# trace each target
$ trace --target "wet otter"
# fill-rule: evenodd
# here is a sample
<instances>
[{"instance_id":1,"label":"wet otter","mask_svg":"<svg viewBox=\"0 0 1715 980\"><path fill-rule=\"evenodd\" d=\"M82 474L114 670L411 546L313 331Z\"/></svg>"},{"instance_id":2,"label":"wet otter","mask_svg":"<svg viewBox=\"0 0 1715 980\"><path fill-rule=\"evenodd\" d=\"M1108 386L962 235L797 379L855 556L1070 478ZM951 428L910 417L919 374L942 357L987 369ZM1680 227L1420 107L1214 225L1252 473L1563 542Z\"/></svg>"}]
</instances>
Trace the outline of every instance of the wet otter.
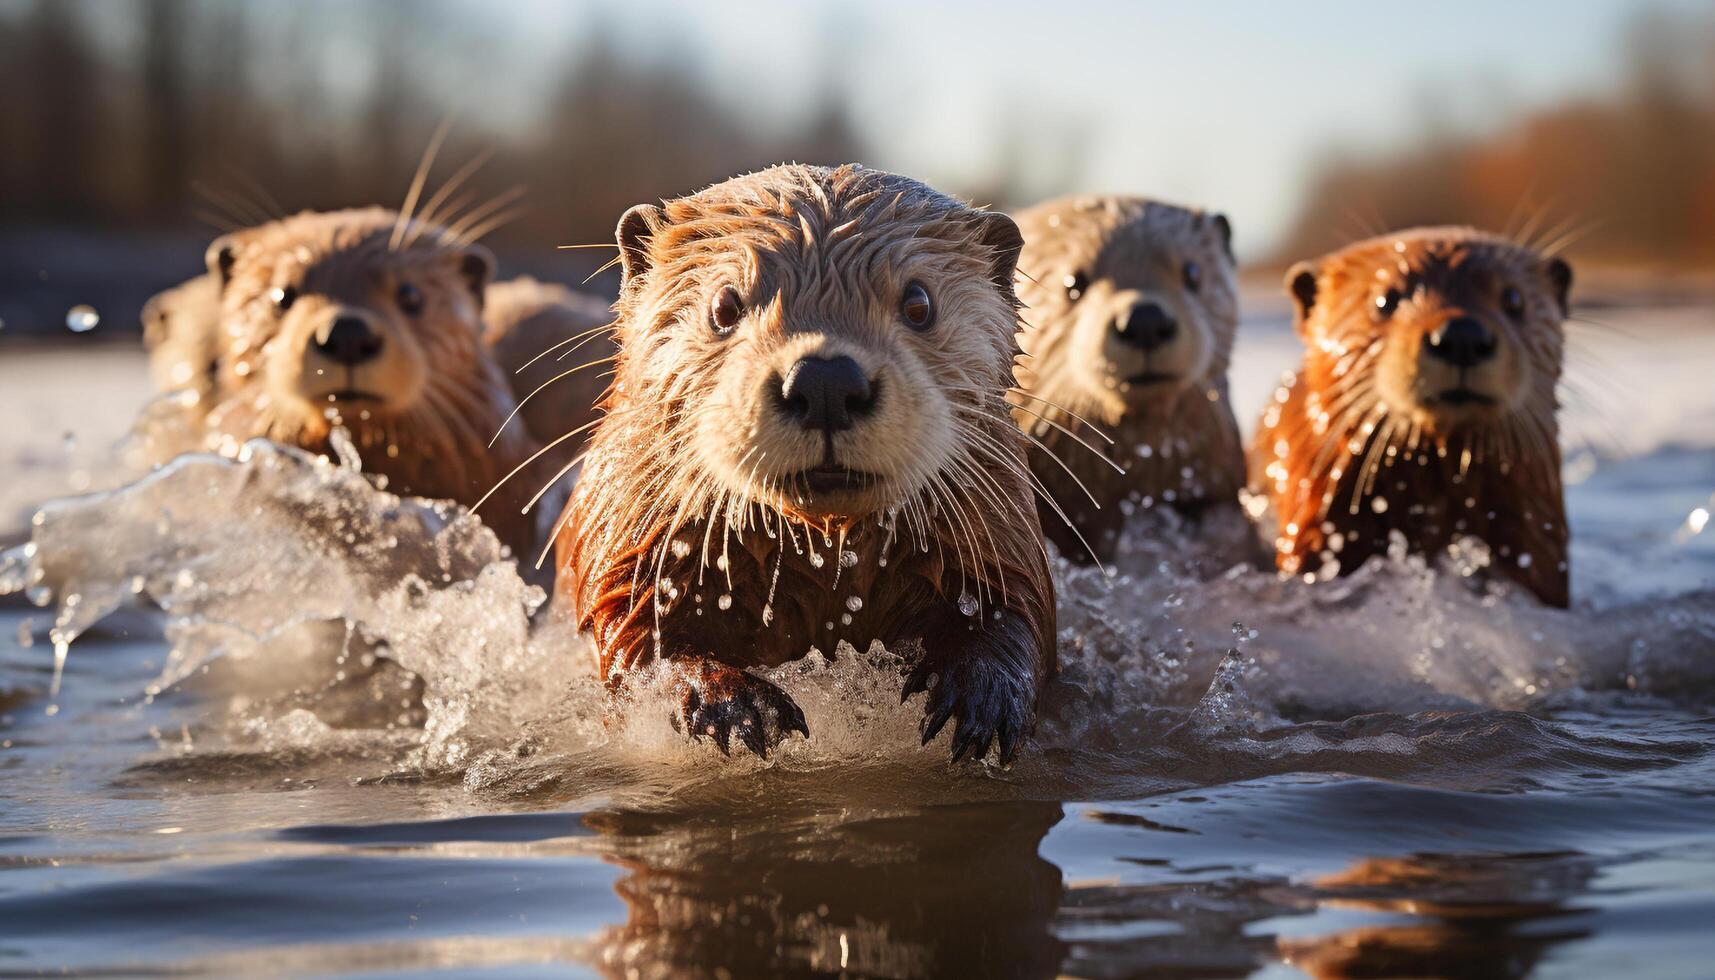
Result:
<instances>
[{"instance_id":1,"label":"wet otter","mask_svg":"<svg viewBox=\"0 0 1715 980\"><path fill-rule=\"evenodd\" d=\"M1296 329L1308 348L1302 368L1287 378L1264 413L1251 452L1252 485L1270 500L1278 523L1277 564L1282 573L1324 577L1351 570L1389 547L1389 536L1398 531L1412 550L1434 554L1466 536L1482 540L1491 551L1493 567L1554 607L1568 605L1567 528L1562 488L1555 391L1563 360L1563 327L1572 275L1569 264L1476 229L1439 226L1380 236L1290 269L1285 283L1296 304Z\"/></svg>"},{"instance_id":2,"label":"wet otter","mask_svg":"<svg viewBox=\"0 0 1715 980\"><path fill-rule=\"evenodd\" d=\"M219 292L219 336L206 421L212 444L228 452L249 438L262 437L332 457L334 427L344 425L366 471L379 474L393 492L473 503L537 448L521 425L501 426L515 405L505 379L483 346L481 308L494 260L484 247L446 238L439 228L401 221L395 211L373 208L322 213L307 212L221 237L206 252L211 277ZM534 518L519 513L536 487L514 479L483 512L483 519L518 552L535 543Z\"/></svg>"},{"instance_id":3,"label":"wet otter","mask_svg":"<svg viewBox=\"0 0 1715 980\"><path fill-rule=\"evenodd\" d=\"M600 674L612 682L653 661L664 661L680 700L676 722L725 749L733 736L760 755L793 730L809 735L801 712L786 694L745 668L789 662L815 647L922 644L903 696L926 691L925 744L955 718L952 756L1011 758L1033 723L1037 692L1055 668L1052 584L1025 468L1023 436L1007 413L1018 308L1011 284L1021 239L1009 217L973 209L912 180L855 166L829 168L789 165L735 178L688 197L628 210L616 228L622 264L617 375L557 542L559 606L594 636Z\"/></svg>"},{"instance_id":4,"label":"wet otter","mask_svg":"<svg viewBox=\"0 0 1715 980\"><path fill-rule=\"evenodd\" d=\"M612 375L606 362L616 351L608 326L614 318L609 304L556 284L523 277L491 284L484 293L485 344L510 384L525 427L541 443L555 442L568 433L582 431L557 444L551 454L563 463L573 458L585 442L598 405Z\"/></svg>"},{"instance_id":5,"label":"wet otter","mask_svg":"<svg viewBox=\"0 0 1715 980\"><path fill-rule=\"evenodd\" d=\"M1021 335L1020 395L1013 397L1018 421L1045 449L1030 456L1036 477L1065 510L1076 533L1043 502L1041 522L1062 553L1075 560L1111 558L1127 512L1135 507L1169 506L1190 515L1212 506L1236 509L1244 477L1244 454L1227 393L1227 370L1237 322L1237 292L1229 221L1223 216L1133 197L1085 197L1048 201L1016 215L1026 242L1020 265L1029 278L1018 285L1028 327ZM1096 421L1108 429L1112 444L1082 426L1080 419Z\"/></svg>"}]
</instances>

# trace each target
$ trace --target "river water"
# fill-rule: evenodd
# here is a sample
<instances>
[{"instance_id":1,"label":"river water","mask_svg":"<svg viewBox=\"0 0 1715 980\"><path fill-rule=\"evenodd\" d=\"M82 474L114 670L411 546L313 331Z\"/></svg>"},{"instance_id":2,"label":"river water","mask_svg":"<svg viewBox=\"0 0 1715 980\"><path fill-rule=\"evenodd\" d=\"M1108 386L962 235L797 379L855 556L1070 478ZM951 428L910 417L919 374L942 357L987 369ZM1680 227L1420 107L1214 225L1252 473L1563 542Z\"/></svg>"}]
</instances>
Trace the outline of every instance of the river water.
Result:
<instances>
[{"instance_id":1,"label":"river water","mask_svg":"<svg viewBox=\"0 0 1715 980\"><path fill-rule=\"evenodd\" d=\"M482 529L457 512L376 494L356 474L256 445L243 462L190 458L123 489L46 506L33 548L0 561L0 588L52 588L57 606L0 605L0 972L751 976L1711 976L1715 942L1715 532L1703 528L1715 503L1715 319L1705 307L1604 309L1574 341L1566 431L1575 603L1567 613L1414 559L1383 560L1340 582L1310 586L1244 570L1202 583L1175 567L1185 543L1170 518L1141 518L1113 577L1060 568L1062 678L1048 694L1039 733L1010 770L945 764L946 745L917 746L918 701L899 705L900 667L884 649L820 652L773 675L804 708L814 739L789 741L767 764L684 743L647 685L615 719L580 638L529 625L539 599ZM0 449L14 475L5 504L104 483L98 456L142 398L136 355L0 352L0 391L27 425ZM1245 324L1234 374L1246 423L1294 342L1277 319Z\"/></svg>"}]
</instances>

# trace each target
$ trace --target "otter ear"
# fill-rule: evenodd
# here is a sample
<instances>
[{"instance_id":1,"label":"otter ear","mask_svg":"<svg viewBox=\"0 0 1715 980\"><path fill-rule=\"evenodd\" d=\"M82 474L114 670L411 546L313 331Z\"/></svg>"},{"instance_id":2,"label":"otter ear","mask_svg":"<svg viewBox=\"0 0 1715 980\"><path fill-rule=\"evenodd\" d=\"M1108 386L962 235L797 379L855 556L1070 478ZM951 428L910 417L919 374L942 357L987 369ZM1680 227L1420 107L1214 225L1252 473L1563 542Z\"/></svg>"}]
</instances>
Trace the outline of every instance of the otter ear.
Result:
<instances>
[{"instance_id":1,"label":"otter ear","mask_svg":"<svg viewBox=\"0 0 1715 980\"><path fill-rule=\"evenodd\" d=\"M1314 309L1318 293L1317 272L1315 266L1309 262L1300 262L1293 265L1288 271L1285 278L1285 285L1294 302L1295 310L1295 326L1301 336L1305 333L1305 325Z\"/></svg>"},{"instance_id":2,"label":"otter ear","mask_svg":"<svg viewBox=\"0 0 1715 980\"><path fill-rule=\"evenodd\" d=\"M1220 242L1221 247L1229 262L1236 262L1232 246L1232 229L1230 221L1224 214L1216 213L1211 216L1210 220Z\"/></svg>"},{"instance_id":3,"label":"otter ear","mask_svg":"<svg viewBox=\"0 0 1715 980\"><path fill-rule=\"evenodd\" d=\"M1563 317L1570 314L1569 293L1573 278L1572 268L1565 260L1558 258L1552 258L1547 265L1547 276L1552 286Z\"/></svg>"},{"instance_id":4,"label":"otter ear","mask_svg":"<svg viewBox=\"0 0 1715 980\"><path fill-rule=\"evenodd\" d=\"M616 228L616 235L622 274L622 287L648 271L649 265L649 249L648 242L666 223L665 211L659 205L641 204L628 209L622 216Z\"/></svg>"},{"instance_id":5,"label":"otter ear","mask_svg":"<svg viewBox=\"0 0 1715 980\"><path fill-rule=\"evenodd\" d=\"M979 212L980 241L990 249L990 279L1010 295L1014 290L1014 276L1019 256L1024 243L1022 235L1016 223L1007 215L997 212Z\"/></svg>"},{"instance_id":6,"label":"otter ear","mask_svg":"<svg viewBox=\"0 0 1715 980\"><path fill-rule=\"evenodd\" d=\"M223 290L230 278L235 259L238 240L238 233L221 236L214 240L208 247L205 253L205 262L219 289Z\"/></svg>"},{"instance_id":7,"label":"otter ear","mask_svg":"<svg viewBox=\"0 0 1715 980\"><path fill-rule=\"evenodd\" d=\"M465 247L460 257L460 272L476 300L478 309L482 308L486 288L493 276L496 266L496 260L492 252L484 246L473 244Z\"/></svg>"}]
</instances>

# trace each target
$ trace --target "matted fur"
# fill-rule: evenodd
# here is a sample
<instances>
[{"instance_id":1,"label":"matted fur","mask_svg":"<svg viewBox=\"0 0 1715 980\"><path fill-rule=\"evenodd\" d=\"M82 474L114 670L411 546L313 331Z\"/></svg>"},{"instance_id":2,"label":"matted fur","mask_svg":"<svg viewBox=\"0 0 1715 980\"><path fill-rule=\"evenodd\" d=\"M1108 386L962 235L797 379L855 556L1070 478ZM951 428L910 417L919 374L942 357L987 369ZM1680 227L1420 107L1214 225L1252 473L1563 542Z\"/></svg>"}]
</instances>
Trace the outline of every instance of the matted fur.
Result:
<instances>
[{"instance_id":1,"label":"matted fur","mask_svg":"<svg viewBox=\"0 0 1715 980\"><path fill-rule=\"evenodd\" d=\"M1569 267L1504 238L1469 227L1413 229L1364 241L1289 271L1287 282L1298 303L1297 330L1307 346L1303 367L1288 378L1264 412L1251 452L1252 486L1270 499L1278 526L1277 565L1285 575L1347 573L1388 548L1391 532L1400 532L1411 549L1435 555L1466 535L1488 544L1496 571L1527 586L1548 605L1568 603L1567 528L1560 472L1556 386L1561 376ZM1470 385L1494 399L1494 404L1473 407L1436 404L1435 393L1453 370L1424 357L1426 339L1458 315L1476 317L1499 338L1494 359L1470 371ZM1502 311L1500 296L1509 286L1520 291L1525 307L1517 318ZM1402 298L1390 318L1375 313L1390 288Z\"/></svg>"},{"instance_id":2,"label":"matted fur","mask_svg":"<svg viewBox=\"0 0 1715 980\"><path fill-rule=\"evenodd\" d=\"M1245 469L1243 448L1228 396L1227 372L1238 319L1236 275L1225 217L1133 196L1069 197L1039 204L1016 215L1025 240L1018 291L1025 308L1018 379L1023 393L1013 398L1017 420L1043 447L1030 455L1033 472L1077 528L1076 535L1044 501L1041 518L1044 530L1070 558L1109 557L1125 519L1126 502L1140 507L1169 506L1192 514L1211 504L1236 507ZM1156 303L1179 323L1175 341L1146 356L1116 339L1115 320L1139 303ZM1173 379L1144 384L1130 381L1142 369L1174 375ZM1187 286L1184 271L1188 262L1197 263L1202 279L1194 291ZM1112 444L1088 430L1079 419L1103 425Z\"/></svg>"},{"instance_id":3,"label":"matted fur","mask_svg":"<svg viewBox=\"0 0 1715 980\"><path fill-rule=\"evenodd\" d=\"M493 260L479 246L443 243L437 229L425 226L394 248L397 213L373 208L320 213L306 212L222 237L209 247L210 273L220 285L218 357L207 423L215 447L230 451L249 438L261 437L326 455L335 453L329 438L336 423L346 428L366 470L383 476L392 492L474 503L535 448L522 425L500 426L514 405L508 385L484 349L480 305ZM349 380L327 380L336 368L315 358L313 344L339 316L359 316L384 338L382 354L349 374ZM534 488L516 480L484 508L482 516L517 551L534 544L533 519L519 513ZM330 400L319 392L334 383L361 388L372 396L363 400ZM412 316L395 300L401 282L419 289L424 308ZM279 296L288 288L297 294L288 309L280 310Z\"/></svg>"},{"instance_id":4,"label":"matted fur","mask_svg":"<svg viewBox=\"0 0 1715 980\"><path fill-rule=\"evenodd\" d=\"M701 735L695 704L759 683L731 671L800 658L813 645L830 654L841 639L856 647L924 641L924 663L939 677L930 704L972 671L1032 704L1038 686L1055 668L1052 588L1025 468L1023 438L1006 411L1018 317L1011 282L1019 239L1008 218L971 209L912 180L851 166L833 169L791 165L742 176L657 208L633 208L618 229L626 277L617 306L620 353L616 378L558 539L558 591L563 607L593 634L600 675L611 680L655 659L669 660L688 680L685 719ZM782 421L774 406L782 374L803 355L850 356L875 380L874 414L828 440ZM830 495L811 494L795 475L827 452L880 480ZM916 333L899 319L900 294L913 279L927 286L939 311L932 331ZM1012 731L985 731L960 703L958 753L998 737L1007 756L1029 718L1011 718ZM710 299L727 284L743 295L747 316L728 337L710 329Z\"/></svg>"}]
</instances>

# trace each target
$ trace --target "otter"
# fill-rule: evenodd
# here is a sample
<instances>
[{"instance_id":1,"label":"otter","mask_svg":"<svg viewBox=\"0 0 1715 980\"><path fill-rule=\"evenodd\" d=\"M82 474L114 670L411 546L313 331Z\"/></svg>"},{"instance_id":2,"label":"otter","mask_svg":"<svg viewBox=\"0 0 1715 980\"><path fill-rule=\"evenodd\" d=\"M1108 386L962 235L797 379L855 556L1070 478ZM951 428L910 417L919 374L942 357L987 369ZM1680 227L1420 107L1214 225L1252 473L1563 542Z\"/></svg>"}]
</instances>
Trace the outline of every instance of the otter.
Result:
<instances>
[{"instance_id":1,"label":"otter","mask_svg":"<svg viewBox=\"0 0 1715 980\"><path fill-rule=\"evenodd\" d=\"M1044 498L1040 522L1063 555L1075 561L1111 559L1128 510L1164 505L1190 516L1218 507L1237 513L1245 475L1244 451L1228 396L1227 371L1237 325L1237 292L1231 225L1224 216L1132 196L1064 198L1039 204L1016 215L1026 243L1019 263L1028 278L1018 286L1028 325L1019 338L1024 355L1018 372L1020 392L1012 398L1018 422L1042 448L1031 456L1033 472L1067 517L1062 521ZM1098 438L1087 420L1099 420L1111 438Z\"/></svg>"},{"instance_id":2,"label":"otter","mask_svg":"<svg viewBox=\"0 0 1715 980\"><path fill-rule=\"evenodd\" d=\"M195 396L188 408L199 418L205 413L214 392L219 354L220 283L214 275L203 274L156 294L145 303L141 317L152 380L160 391L191 391Z\"/></svg>"},{"instance_id":3,"label":"otter","mask_svg":"<svg viewBox=\"0 0 1715 980\"><path fill-rule=\"evenodd\" d=\"M499 364L519 405L521 422L535 440L555 444L554 457L562 462L574 459L585 442L612 372L605 369L616 349L608 328L614 318L610 304L560 285L523 276L490 285L485 292L484 341L491 357Z\"/></svg>"},{"instance_id":4,"label":"otter","mask_svg":"<svg viewBox=\"0 0 1715 980\"><path fill-rule=\"evenodd\" d=\"M1495 571L1531 590L1544 604L1564 608L1569 602L1568 542L1556 413L1572 269L1566 262L1472 227L1430 227L1372 238L1289 270L1285 284L1296 306L1295 326L1307 349L1301 369L1287 376L1262 416L1250 455L1253 490L1272 505L1277 523L1276 562L1281 573L1319 578L1348 572L1387 548L1396 531L1415 552L1434 554L1467 537L1487 543Z\"/></svg>"},{"instance_id":5,"label":"otter","mask_svg":"<svg viewBox=\"0 0 1715 980\"><path fill-rule=\"evenodd\" d=\"M927 693L920 734L926 745L953 719L952 758L1011 760L1034 722L1038 692L1056 669L1053 586L1029 484L1024 437L1007 412L1018 317L1012 279L1022 241L1011 218L970 207L911 179L855 166L782 165L729 180L686 197L630 209L616 226L621 268L617 371L556 542L557 607L593 638L599 674L614 686L650 663L665 671L676 695L675 723L726 751L733 736L761 756L794 731L809 736L802 712L786 693L753 672L847 642L861 651L875 641L915 655L901 698Z\"/></svg>"},{"instance_id":6,"label":"otter","mask_svg":"<svg viewBox=\"0 0 1715 980\"><path fill-rule=\"evenodd\" d=\"M518 424L502 426L516 406L506 379L484 348L481 309L495 262L485 247L452 239L437 227L404 221L392 210L371 208L326 212L305 212L223 236L206 250L210 277L218 293L218 337L205 422L212 447L229 452L249 438L264 437L326 456L336 455L335 427L344 426L365 470L378 475L392 492L473 504L536 451L536 441ZM526 552L536 541L534 518L521 513L534 487L519 479L502 488L483 518L515 552Z\"/></svg>"}]
</instances>

